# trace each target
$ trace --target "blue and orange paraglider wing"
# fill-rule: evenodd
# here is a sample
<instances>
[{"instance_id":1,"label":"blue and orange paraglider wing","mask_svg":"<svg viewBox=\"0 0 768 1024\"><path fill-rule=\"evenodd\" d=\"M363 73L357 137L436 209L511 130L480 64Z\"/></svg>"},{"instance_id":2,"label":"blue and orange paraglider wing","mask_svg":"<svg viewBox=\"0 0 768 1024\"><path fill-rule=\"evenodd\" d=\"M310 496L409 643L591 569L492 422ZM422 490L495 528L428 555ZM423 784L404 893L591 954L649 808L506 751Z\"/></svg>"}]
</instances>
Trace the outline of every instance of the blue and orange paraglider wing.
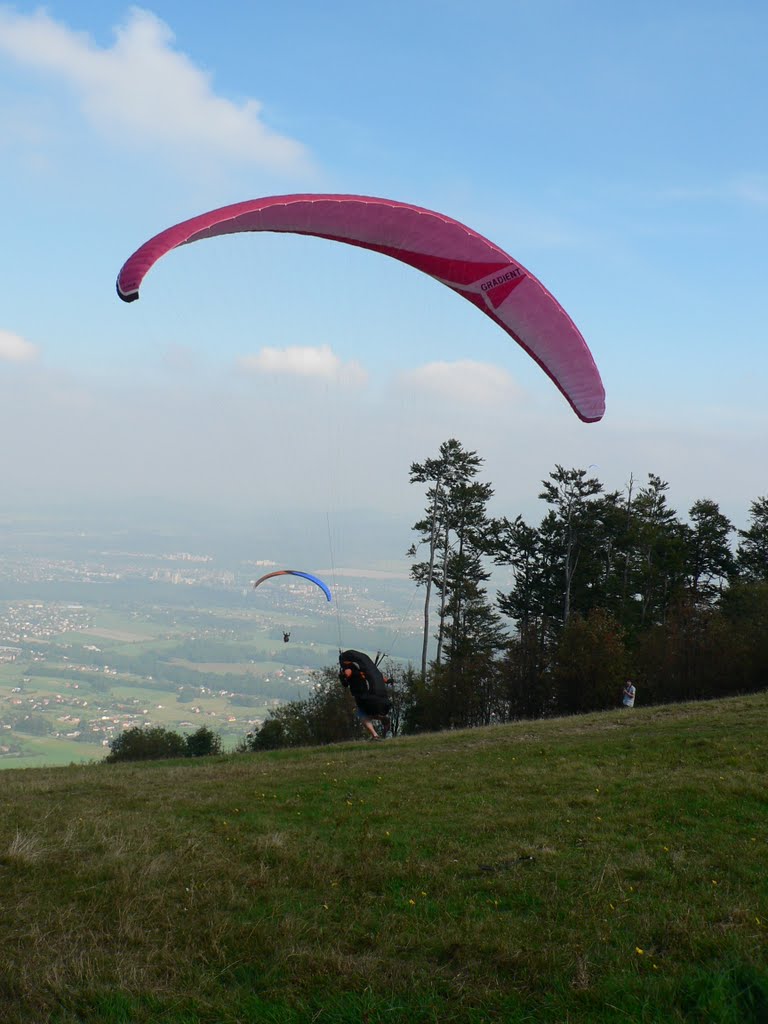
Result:
<instances>
[{"instance_id":1,"label":"blue and orange paraglider wing","mask_svg":"<svg viewBox=\"0 0 768 1024\"><path fill-rule=\"evenodd\" d=\"M254 582L254 589L258 588L260 584L267 580L277 576L288 575L301 577L315 584L324 592L328 602L332 600L331 591L324 581L313 575L302 571L290 569L283 570L277 570L266 574Z\"/></svg>"}]
</instances>

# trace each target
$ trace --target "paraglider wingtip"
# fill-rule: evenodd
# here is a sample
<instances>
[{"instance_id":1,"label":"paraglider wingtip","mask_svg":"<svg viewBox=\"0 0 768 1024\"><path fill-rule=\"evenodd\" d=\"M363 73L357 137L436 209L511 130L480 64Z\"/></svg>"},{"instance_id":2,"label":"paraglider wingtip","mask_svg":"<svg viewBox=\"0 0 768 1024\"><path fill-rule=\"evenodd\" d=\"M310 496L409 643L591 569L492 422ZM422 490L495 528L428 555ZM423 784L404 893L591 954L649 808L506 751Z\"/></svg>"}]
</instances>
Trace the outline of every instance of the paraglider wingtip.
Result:
<instances>
[{"instance_id":1,"label":"paraglider wingtip","mask_svg":"<svg viewBox=\"0 0 768 1024\"><path fill-rule=\"evenodd\" d=\"M603 419L605 412L605 403L603 402L599 407L588 412L579 409L571 403L573 409L580 420L585 423L597 423Z\"/></svg>"},{"instance_id":2,"label":"paraglider wingtip","mask_svg":"<svg viewBox=\"0 0 768 1024\"><path fill-rule=\"evenodd\" d=\"M139 299L139 291L135 290L130 292L122 292L118 281L116 285L117 294L121 300L127 303L130 303Z\"/></svg>"}]
</instances>

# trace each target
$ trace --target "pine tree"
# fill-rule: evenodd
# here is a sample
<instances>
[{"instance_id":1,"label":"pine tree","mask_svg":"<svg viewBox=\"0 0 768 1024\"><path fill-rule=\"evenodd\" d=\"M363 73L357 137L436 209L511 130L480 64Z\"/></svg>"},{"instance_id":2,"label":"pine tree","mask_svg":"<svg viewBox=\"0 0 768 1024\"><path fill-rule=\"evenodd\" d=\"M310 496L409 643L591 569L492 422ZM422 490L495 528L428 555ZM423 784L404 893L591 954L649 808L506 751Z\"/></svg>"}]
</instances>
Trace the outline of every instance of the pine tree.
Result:
<instances>
[{"instance_id":1,"label":"pine tree","mask_svg":"<svg viewBox=\"0 0 768 1024\"><path fill-rule=\"evenodd\" d=\"M692 525L685 529L687 573L687 585L694 604L708 604L721 594L726 581L735 575L736 563L729 544L729 536L735 528L728 518L721 513L718 504L708 499L700 499L694 503L689 513Z\"/></svg>"},{"instance_id":2,"label":"pine tree","mask_svg":"<svg viewBox=\"0 0 768 1024\"><path fill-rule=\"evenodd\" d=\"M438 663L440 659L443 638L447 592L443 583L451 547L451 522L450 517L451 491L473 479L479 471L483 461L475 452L466 452L458 440L451 439L441 444L438 457L412 464L410 470L410 483L429 483L425 516L412 527L420 536L408 551L408 557L415 558L419 547L427 546L427 559L412 565L411 575L417 584L425 588L423 638L421 664L422 677L426 677L430 631L430 608L433 588L437 587L442 596L440 611L440 624L438 632Z\"/></svg>"},{"instance_id":3,"label":"pine tree","mask_svg":"<svg viewBox=\"0 0 768 1024\"><path fill-rule=\"evenodd\" d=\"M738 571L741 578L751 582L768 582L768 495L757 499L751 503L750 510L751 521L747 530L739 530L740 541L736 556Z\"/></svg>"},{"instance_id":4,"label":"pine tree","mask_svg":"<svg viewBox=\"0 0 768 1024\"><path fill-rule=\"evenodd\" d=\"M670 605L679 595L685 582L685 531L675 512L667 503L666 495L669 485L654 474L649 474L647 485L639 491L634 506L632 540L635 551L635 558L630 581L631 593L636 594L640 625L645 626L664 621Z\"/></svg>"},{"instance_id":5,"label":"pine tree","mask_svg":"<svg viewBox=\"0 0 768 1024\"><path fill-rule=\"evenodd\" d=\"M602 486L596 478L587 476L587 471L580 469L566 470L558 464L548 480L543 482L544 489L539 496L552 506L549 532L553 542L559 549L562 595L562 623L567 623L571 613L576 575L581 563L581 574L586 575L584 563L592 557L595 551L594 536L595 532L594 503L588 500L602 491Z\"/></svg>"}]
</instances>

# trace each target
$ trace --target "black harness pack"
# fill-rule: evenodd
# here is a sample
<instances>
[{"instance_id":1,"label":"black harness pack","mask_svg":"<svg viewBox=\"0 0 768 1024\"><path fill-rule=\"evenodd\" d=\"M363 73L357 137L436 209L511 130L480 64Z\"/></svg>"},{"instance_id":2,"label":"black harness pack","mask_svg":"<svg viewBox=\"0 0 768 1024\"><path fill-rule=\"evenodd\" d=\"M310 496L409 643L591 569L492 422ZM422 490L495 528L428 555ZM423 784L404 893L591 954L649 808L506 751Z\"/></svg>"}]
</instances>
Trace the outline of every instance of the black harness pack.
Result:
<instances>
[{"instance_id":1,"label":"black harness pack","mask_svg":"<svg viewBox=\"0 0 768 1024\"><path fill-rule=\"evenodd\" d=\"M385 680L380 670L368 655L354 650L346 650L339 655L339 678L343 685L347 687L363 709L377 710L385 714L389 710L390 700Z\"/></svg>"}]
</instances>

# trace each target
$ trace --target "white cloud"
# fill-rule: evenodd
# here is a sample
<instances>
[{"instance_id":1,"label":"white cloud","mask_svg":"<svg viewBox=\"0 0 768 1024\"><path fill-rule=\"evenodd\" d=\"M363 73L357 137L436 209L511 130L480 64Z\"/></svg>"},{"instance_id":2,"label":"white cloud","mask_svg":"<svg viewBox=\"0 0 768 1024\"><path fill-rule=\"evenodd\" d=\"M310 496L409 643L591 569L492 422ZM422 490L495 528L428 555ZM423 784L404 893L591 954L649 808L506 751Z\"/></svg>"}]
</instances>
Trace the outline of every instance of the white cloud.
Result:
<instances>
[{"instance_id":1,"label":"white cloud","mask_svg":"<svg viewBox=\"0 0 768 1024\"><path fill-rule=\"evenodd\" d=\"M406 388L428 393L460 403L475 405L502 405L513 401L519 402L522 396L521 390L507 371L495 366L470 360L461 360L453 362L434 362L402 374L400 380Z\"/></svg>"},{"instance_id":2,"label":"white cloud","mask_svg":"<svg viewBox=\"0 0 768 1024\"><path fill-rule=\"evenodd\" d=\"M341 379L348 383L364 383L367 379L367 373L361 365L355 361L344 363L333 351L329 345L315 346L291 346L284 348L264 347L258 353L241 357L238 362L239 367L248 372L298 376L331 379Z\"/></svg>"},{"instance_id":3,"label":"white cloud","mask_svg":"<svg viewBox=\"0 0 768 1024\"><path fill-rule=\"evenodd\" d=\"M248 162L279 169L297 171L308 165L307 153L303 144L274 132L263 123L261 104L252 98L238 104L213 92L211 75L197 67L189 57L173 48L174 37L171 29L151 12L132 7L124 24L115 28L115 45L101 49L87 33L74 31L42 11L27 15L0 9L0 50L21 64L58 76L77 92L84 114L98 129L129 143L151 144Z\"/></svg>"},{"instance_id":4,"label":"white cloud","mask_svg":"<svg viewBox=\"0 0 768 1024\"><path fill-rule=\"evenodd\" d=\"M30 362L38 357L38 347L20 336L11 332L0 329L0 360L12 362Z\"/></svg>"}]
</instances>

